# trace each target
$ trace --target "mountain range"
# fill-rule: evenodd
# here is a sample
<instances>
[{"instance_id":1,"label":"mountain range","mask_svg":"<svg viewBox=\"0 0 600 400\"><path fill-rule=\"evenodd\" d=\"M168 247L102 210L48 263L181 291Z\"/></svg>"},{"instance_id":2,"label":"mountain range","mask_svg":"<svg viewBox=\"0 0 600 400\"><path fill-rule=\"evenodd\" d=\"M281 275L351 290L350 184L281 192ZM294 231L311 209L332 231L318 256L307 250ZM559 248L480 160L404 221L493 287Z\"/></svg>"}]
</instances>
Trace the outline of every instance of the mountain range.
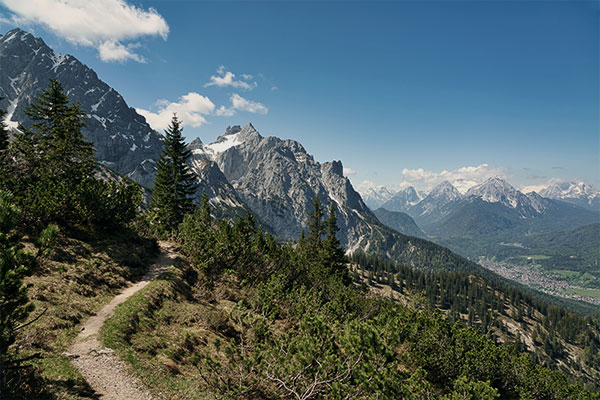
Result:
<instances>
[{"instance_id":1,"label":"mountain range","mask_svg":"<svg viewBox=\"0 0 600 400\"><path fill-rule=\"evenodd\" d=\"M591 209L596 211L600 211L600 192L590 185L580 181L572 181L570 182L555 182L539 192L541 196L553 199L565 201L582 207Z\"/></svg>"},{"instance_id":2,"label":"mountain range","mask_svg":"<svg viewBox=\"0 0 600 400\"><path fill-rule=\"evenodd\" d=\"M406 264L424 268L446 268L476 271L486 274L486 270L440 246L424 240L399 233L380 222L343 174L343 167L341 161L317 162L298 141L262 136L250 123L243 127L231 126L215 142L207 144L196 138L189 146L192 153L190 165L196 175L198 183L196 202L206 193L217 214L225 215L236 214L252 211L269 230L284 240L297 240L307 225L307 215L311 211L313 198L317 196L326 207L334 203L340 229L338 237L349 253L359 248ZM31 124L23 110L47 86L49 79L57 79L64 87L71 101L79 103L88 116L88 123L83 132L94 146L100 163L148 187L152 185L156 161L162 149L161 135L150 127L145 119L129 106L118 92L99 79L95 72L72 56L55 53L39 38L19 29L14 29L0 37L0 96L4 97L0 107L8 110L7 120L12 128Z\"/></svg>"},{"instance_id":3,"label":"mountain range","mask_svg":"<svg viewBox=\"0 0 600 400\"><path fill-rule=\"evenodd\" d=\"M359 188L359 192L365 203L369 208L373 210L377 209L392 198L396 193L385 186L380 186L376 187L368 187L361 190Z\"/></svg>"},{"instance_id":4,"label":"mountain range","mask_svg":"<svg viewBox=\"0 0 600 400\"><path fill-rule=\"evenodd\" d=\"M488 201L498 198L498 203L486 202L474 195L464 197L449 183L443 183L426 195L408 187L403 196L394 195L386 203L395 199L410 212L403 214L389 210L371 211L344 173L341 161L317 162L298 141L273 137L263 137L251 123L244 126L230 126L213 143L203 143L199 138L188 144L191 151L190 166L196 176L198 187L194 201L199 204L203 194L208 196L214 213L219 217L231 218L251 212L267 231L284 240L296 241L307 226L308 213L313 210L312 201L317 196L325 207L334 205L339 227L338 238L349 254L358 250L409 266L427 270L458 271L477 274L487 279L528 290L453 252L463 250L462 246L450 241L434 238L438 243L431 242L429 225L422 225L424 220L440 224L463 205L479 203L492 204L510 214L509 220L527 215L505 205L524 207L530 212L540 200L535 195L522 195L512 190L504 197L495 194L495 187L502 187L505 182L496 182L489 188L478 188ZM155 169L155 163L162 150L162 135L151 128L145 119L129 106L118 92L99 79L95 72L72 56L56 54L41 40L17 28L0 37L0 97L0 107L8 110L7 119L12 129L31 124L24 111L28 104L47 87L48 79L56 79L63 85L71 102L79 102L88 116L88 126L82 131L95 148L99 161L106 169L134 180L146 187L146 196L150 195ZM538 294L549 301L578 309L590 309L588 305ZM555 208L554 202L580 212L581 208L561 201L545 199L541 202ZM577 215L567 215L564 226L570 226ZM592 211L583 210L585 218L597 217Z\"/></svg>"},{"instance_id":5,"label":"mountain range","mask_svg":"<svg viewBox=\"0 0 600 400\"><path fill-rule=\"evenodd\" d=\"M509 230L517 227L522 230L548 231L573 228L598 221L599 214L593 205L597 194L589 185L571 183L551 186L540 194L535 192L523 193L501 178L493 177L469 189L465 194L461 194L452 184L446 181L433 188L425 197L418 201L417 192L412 186L396 193L392 198L381 206L390 211L404 212L411 216L424 231L431 235L446 237L456 235L482 233L481 229L488 229L492 231Z\"/></svg>"}]
</instances>

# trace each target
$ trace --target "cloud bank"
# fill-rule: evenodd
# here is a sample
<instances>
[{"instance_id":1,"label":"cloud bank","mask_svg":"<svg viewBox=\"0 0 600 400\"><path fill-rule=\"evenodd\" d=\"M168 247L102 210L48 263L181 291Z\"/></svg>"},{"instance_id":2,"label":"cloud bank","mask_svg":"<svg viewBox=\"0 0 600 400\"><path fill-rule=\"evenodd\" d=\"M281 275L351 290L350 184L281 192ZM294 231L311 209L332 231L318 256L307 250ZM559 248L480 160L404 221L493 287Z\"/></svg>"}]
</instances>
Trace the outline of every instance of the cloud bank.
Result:
<instances>
[{"instance_id":1,"label":"cloud bank","mask_svg":"<svg viewBox=\"0 0 600 400\"><path fill-rule=\"evenodd\" d=\"M0 3L13 13L10 20L17 25L30 24L39 24L49 29L57 35L74 44L97 48L101 60L108 62L132 60L145 63L145 59L133 50L138 47L138 43L123 43L133 41L146 36L157 36L166 40L169 33L169 26L163 17L153 8L144 9L127 3L123 0L0 0Z\"/></svg>"},{"instance_id":2,"label":"cloud bank","mask_svg":"<svg viewBox=\"0 0 600 400\"><path fill-rule=\"evenodd\" d=\"M140 115L144 116L151 127L157 130L163 130L167 128L172 118L173 113L177 113L184 126L199 127L207 122L206 117L210 115L221 116L233 116L239 111L262 114L268 114L268 107L261 103L249 100L235 94L230 97L231 107L221 106L217 108L213 102L207 97L195 92L191 92L182 96L175 102L171 102L167 100L158 100L155 104L157 111L152 111L141 108L135 108Z\"/></svg>"},{"instance_id":3,"label":"cloud bank","mask_svg":"<svg viewBox=\"0 0 600 400\"><path fill-rule=\"evenodd\" d=\"M170 102L166 100L160 100L156 102L158 110L154 112L140 108L135 109L140 115L144 116L151 127L157 130L163 130L167 128L175 112L185 126L198 127L206 122L205 116L211 114L215 109L215 105L209 98L194 92L189 92L188 94L181 96L177 102Z\"/></svg>"}]
</instances>

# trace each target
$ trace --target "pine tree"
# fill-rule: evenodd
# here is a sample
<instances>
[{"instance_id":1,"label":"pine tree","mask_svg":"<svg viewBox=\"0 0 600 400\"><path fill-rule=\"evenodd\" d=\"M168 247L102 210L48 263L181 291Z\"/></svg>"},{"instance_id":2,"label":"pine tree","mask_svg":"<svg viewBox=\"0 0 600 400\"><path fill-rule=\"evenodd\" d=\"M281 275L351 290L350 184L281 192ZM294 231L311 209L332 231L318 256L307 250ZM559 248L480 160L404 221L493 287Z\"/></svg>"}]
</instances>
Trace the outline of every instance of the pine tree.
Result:
<instances>
[{"instance_id":1,"label":"pine tree","mask_svg":"<svg viewBox=\"0 0 600 400\"><path fill-rule=\"evenodd\" d=\"M336 235L339 230L335 213L335 207L333 203L331 203L329 210L328 218L325 223L326 237L323 243L323 249L324 255L323 257L325 265L333 271L347 275L346 260L344 249L340 245L340 241L338 240Z\"/></svg>"},{"instance_id":2,"label":"pine tree","mask_svg":"<svg viewBox=\"0 0 600 400\"><path fill-rule=\"evenodd\" d=\"M193 211L192 196L196 189L194 177L187 164L191 151L187 150L182 133L181 122L174 113L170 126L165 130L164 147L157 164L157 171L154 183L153 194L150 207L153 214L152 218L155 224L158 233L162 235L168 235L175 231L185 215Z\"/></svg>"},{"instance_id":3,"label":"pine tree","mask_svg":"<svg viewBox=\"0 0 600 400\"><path fill-rule=\"evenodd\" d=\"M84 137L82 132L86 117L79 104L70 105L62 86L57 80L51 80L47 89L40 94L25 111L33 122L32 126L28 127L21 126L8 148L8 157L11 161L4 164L3 172L6 176L3 183L15 196L15 201L21 210L21 218L28 230L38 232L50 222L64 225L97 225L104 226L116 223L123 223L132 219L141 199L140 191L136 184L129 184L124 181L118 182L106 182L94 176L97 163L92 145Z\"/></svg>"},{"instance_id":4,"label":"pine tree","mask_svg":"<svg viewBox=\"0 0 600 400\"><path fill-rule=\"evenodd\" d=\"M79 181L84 177L92 174L96 164L96 160L91 143L86 141L81 131L85 124L86 115L79 104L70 105L62 85L56 79L51 79L48 88L39 95L25 111L33 122L32 127L28 129L21 126L22 133L16 138L29 142L26 150L35 152L29 156L35 157L46 166L51 168L51 172L54 176L61 175L61 179L67 178L72 181Z\"/></svg>"},{"instance_id":5,"label":"pine tree","mask_svg":"<svg viewBox=\"0 0 600 400\"><path fill-rule=\"evenodd\" d=\"M306 239L309 247L309 250L315 252L312 254L317 254L321 250L322 246L322 236L324 232L325 228L322 220L323 216L323 212L321 203L317 195L313 202L314 211L309 213L309 233Z\"/></svg>"},{"instance_id":6,"label":"pine tree","mask_svg":"<svg viewBox=\"0 0 600 400\"><path fill-rule=\"evenodd\" d=\"M51 80L47 89L40 94L25 111L34 124L30 127L21 126L9 148L9 153L12 162L6 167L11 178L10 189L17 197L18 203L23 211L23 217L31 226L43 227L49 222L64 222L85 219L84 215L89 216L89 210L92 204L88 205L84 200L84 194L95 180L94 173L96 162L92 145L86 141L81 131L84 126L85 114L78 104L70 105L63 88L57 80Z\"/></svg>"}]
</instances>

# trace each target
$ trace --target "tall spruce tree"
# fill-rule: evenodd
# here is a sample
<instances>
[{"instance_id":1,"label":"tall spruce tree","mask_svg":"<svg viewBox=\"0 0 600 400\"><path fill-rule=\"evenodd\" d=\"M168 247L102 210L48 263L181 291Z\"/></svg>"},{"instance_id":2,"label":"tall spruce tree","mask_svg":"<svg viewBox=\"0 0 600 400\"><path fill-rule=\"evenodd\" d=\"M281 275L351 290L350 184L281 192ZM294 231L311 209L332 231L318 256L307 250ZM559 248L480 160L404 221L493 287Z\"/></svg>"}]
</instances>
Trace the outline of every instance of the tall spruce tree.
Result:
<instances>
[{"instance_id":1,"label":"tall spruce tree","mask_svg":"<svg viewBox=\"0 0 600 400\"><path fill-rule=\"evenodd\" d=\"M187 213L192 212L194 208L191 197L196 192L196 185L194 181L194 175L190 170L187 162L191 153L186 147L182 133L181 122L174 113L169 127L165 130L164 145L161 155L157 163L157 173L154 181L153 196L150 204L153 224L160 235L168 235L175 231Z\"/></svg>"},{"instance_id":2,"label":"tall spruce tree","mask_svg":"<svg viewBox=\"0 0 600 400\"><path fill-rule=\"evenodd\" d=\"M92 145L84 137L82 132L86 117L79 104L70 104L61 84L55 80L50 80L48 88L39 95L25 111L32 121L32 126L25 127L21 125L19 131L9 145L6 159L11 161L3 163L1 186L14 194L14 200L21 210L20 217L25 229L38 232L49 223L71 226L95 225L102 226L127 222L133 218L141 198L138 186L124 181L116 182L97 179L95 175L97 164Z\"/></svg>"},{"instance_id":3,"label":"tall spruce tree","mask_svg":"<svg viewBox=\"0 0 600 400\"><path fill-rule=\"evenodd\" d=\"M55 175L61 175L71 181L79 181L93 173L96 163L92 145L86 141L81 131L85 124L86 114L81 108L79 104L70 104L63 87L57 80L51 79L48 88L38 96L25 112L33 122L32 129L25 129L26 134L30 134L46 166L52 167L51 172Z\"/></svg>"},{"instance_id":4,"label":"tall spruce tree","mask_svg":"<svg viewBox=\"0 0 600 400\"><path fill-rule=\"evenodd\" d=\"M86 193L91 190L90 186L95 182L94 173L96 162L92 145L86 141L81 131L84 126L85 114L78 104L70 104L61 84L55 80L50 80L48 88L39 95L25 111L33 122L31 127L21 126L9 148L11 162L7 166L7 173L10 177L9 188L15 194L17 202L22 210L22 218L33 228L40 228L50 222L66 223L79 222L90 214L89 210L95 204L87 204Z\"/></svg>"},{"instance_id":5,"label":"tall spruce tree","mask_svg":"<svg viewBox=\"0 0 600 400\"><path fill-rule=\"evenodd\" d=\"M309 224L308 222L309 232L308 236L306 240L310 251L314 252L315 255L319 253L322 248L322 236L324 233L325 229L323 221L323 212L322 205L317 195L312 203L314 208L313 213L309 212Z\"/></svg>"},{"instance_id":6,"label":"tall spruce tree","mask_svg":"<svg viewBox=\"0 0 600 400\"><path fill-rule=\"evenodd\" d=\"M347 275L346 260L344 248L340 246L340 242L337 238L337 233L340 229L337 225L337 219L335 213L335 206L333 202L330 205L328 218L325 222L326 237L323 243L323 258L325 265L331 269L332 271L341 273L345 276Z\"/></svg>"}]
</instances>

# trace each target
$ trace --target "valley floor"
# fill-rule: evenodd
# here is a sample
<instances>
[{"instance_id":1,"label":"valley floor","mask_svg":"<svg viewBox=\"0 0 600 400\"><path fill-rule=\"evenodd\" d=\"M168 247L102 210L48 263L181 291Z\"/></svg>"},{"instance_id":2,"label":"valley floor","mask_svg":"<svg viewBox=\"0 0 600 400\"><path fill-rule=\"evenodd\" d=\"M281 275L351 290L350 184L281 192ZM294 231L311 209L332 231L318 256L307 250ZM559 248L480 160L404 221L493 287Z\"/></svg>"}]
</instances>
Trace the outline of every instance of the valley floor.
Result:
<instances>
[{"instance_id":1,"label":"valley floor","mask_svg":"<svg viewBox=\"0 0 600 400\"><path fill-rule=\"evenodd\" d=\"M578 285L570 281L569 276L564 275L568 273L573 273L579 275L576 271L548 271L535 264L527 263L514 264L512 263L495 261L484 257L479 258L479 264L488 269L504 277L551 295L576 300L583 301L600 306L600 289Z\"/></svg>"}]
</instances>

